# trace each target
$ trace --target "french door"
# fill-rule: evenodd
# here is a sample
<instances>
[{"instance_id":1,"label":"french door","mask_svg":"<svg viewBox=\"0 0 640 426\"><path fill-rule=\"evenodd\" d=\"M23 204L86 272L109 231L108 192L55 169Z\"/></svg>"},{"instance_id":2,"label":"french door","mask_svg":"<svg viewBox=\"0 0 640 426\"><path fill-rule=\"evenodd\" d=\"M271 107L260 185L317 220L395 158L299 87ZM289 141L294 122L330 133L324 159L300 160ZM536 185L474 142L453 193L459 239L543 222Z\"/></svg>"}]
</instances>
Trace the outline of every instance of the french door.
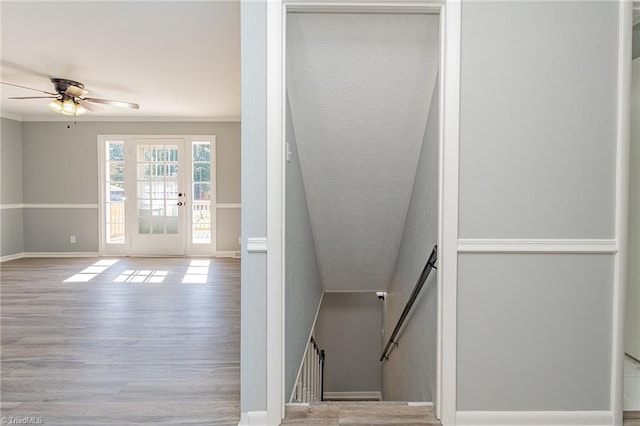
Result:
<instances>
[{"instance_id":1,"label":"french door","mask_svg":"<svg viewBox=\"0 0 640 426\"><path fill-rule=\"evenodd\" d=\"M101 232L100 245L102 254L111 255L156 256L215 255L215 140L213 136L99 136L101 188L101 201L100 208Z\"/></svg>"},{"instance_id":2,"label":"french door","mask_svg":"<svg viewBox=\"0 0 640 426\"><path fill-rule=\"evenodd\" d=\"M184 232L184 213L187 202L185 183L184 140L180 139L131 139L129 146L133 158L128 163L125 175L134 178L127 181L131 196L126 199L126 211L134 213L128 215L127 219L130 231L130 255L186 255L186 244Z\"/></svg>"}]
</instances>

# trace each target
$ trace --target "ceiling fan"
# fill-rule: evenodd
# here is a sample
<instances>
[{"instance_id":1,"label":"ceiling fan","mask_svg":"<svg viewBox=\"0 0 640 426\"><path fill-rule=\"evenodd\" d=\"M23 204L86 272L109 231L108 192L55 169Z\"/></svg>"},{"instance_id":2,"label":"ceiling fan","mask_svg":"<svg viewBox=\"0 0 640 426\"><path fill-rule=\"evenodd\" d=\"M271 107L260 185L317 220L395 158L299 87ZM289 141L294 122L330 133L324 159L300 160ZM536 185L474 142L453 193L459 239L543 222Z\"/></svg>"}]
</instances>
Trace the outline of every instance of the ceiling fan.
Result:
<instances>
[{"instance_id":1,"label":"ceiling fan","mask_svg":"<svg viewBox=\"0 0 640 426\"><path fill-rule=\"evenodd\" d=\"M90 92L84 89L84 84L72 80L60 78L51 78L56 93L41 90L19 85L3 82L1 83L6 85L36 91L43 93L49 96L35 96L11 97L8 99L54 99L47 105L55 112L69 116L76 116L85 113L87 110L92 111L98 111L103 109L93 104L105 104L134 109L139 109L139 105L135 103L97 98L85 97Z\"/></svg>"}]
</instances>

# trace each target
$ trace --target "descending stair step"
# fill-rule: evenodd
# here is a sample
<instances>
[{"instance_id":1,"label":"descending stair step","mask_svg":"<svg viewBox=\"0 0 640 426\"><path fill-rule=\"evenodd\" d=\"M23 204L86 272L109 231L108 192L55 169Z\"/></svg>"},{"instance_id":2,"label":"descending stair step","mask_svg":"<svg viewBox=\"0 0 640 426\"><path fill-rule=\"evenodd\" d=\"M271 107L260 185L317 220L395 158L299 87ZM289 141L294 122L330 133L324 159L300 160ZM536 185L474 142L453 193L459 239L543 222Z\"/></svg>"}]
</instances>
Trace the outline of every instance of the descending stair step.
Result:
<instances>
[{"instance_id":1,"label":"descending stair step","mask_svg":"<svg viewBox=\"0 0 640 426\"><path fill-rule=\"evenodd\" d=\"M439 421L435 418L435 414L432 406L417 405L409 405L405 402L321 402L323 403L299 404L286 405L286 417L281 425L296 425L300 426L311 425L333 426L342 425L399 425L440 425Z\"/></svg>"}]
</instances>

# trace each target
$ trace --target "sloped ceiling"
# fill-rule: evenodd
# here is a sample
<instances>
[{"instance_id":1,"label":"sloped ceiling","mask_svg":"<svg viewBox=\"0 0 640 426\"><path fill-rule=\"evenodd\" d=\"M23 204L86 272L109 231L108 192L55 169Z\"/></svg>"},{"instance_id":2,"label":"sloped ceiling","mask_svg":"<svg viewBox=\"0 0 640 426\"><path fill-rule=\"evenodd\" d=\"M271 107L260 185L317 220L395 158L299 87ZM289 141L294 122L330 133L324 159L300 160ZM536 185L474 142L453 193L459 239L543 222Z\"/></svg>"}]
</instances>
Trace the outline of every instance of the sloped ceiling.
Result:
<instances>
[{"instance_id":1,"label":"sloped ceiling","mask_svg":"<svg viewBox=\"0 0 640 426\"><path fill-rule=\"evenodd\" d=\"M438 67L438 17L431 15L411 15L300 13L289 15L287 31L287 88L320 271L325 290L385 290L390 283L401 238Z\"/></svg>"},{"instance_id":2,"label":"sloped ceiling","mask_svg":"<svg viewBox=\"0 0 640 426\"><path fill-rule=\"evenodd\" d=\"M49 77L65 78L83 82L92 97L138 102L141 107L139 111L106 106L103 111L87 113L77 120L169 120L238 121L240 117L240 0L174 1L4 1L0 2L1 35L0 64L1 80L46 91L54 90ZM23 100L8 100L12 96L38 96L37 92L2 85L0 89L2 116L22 120L54 120L67 118L49 110L45 99Z\"/></svg>"}]
</instances>

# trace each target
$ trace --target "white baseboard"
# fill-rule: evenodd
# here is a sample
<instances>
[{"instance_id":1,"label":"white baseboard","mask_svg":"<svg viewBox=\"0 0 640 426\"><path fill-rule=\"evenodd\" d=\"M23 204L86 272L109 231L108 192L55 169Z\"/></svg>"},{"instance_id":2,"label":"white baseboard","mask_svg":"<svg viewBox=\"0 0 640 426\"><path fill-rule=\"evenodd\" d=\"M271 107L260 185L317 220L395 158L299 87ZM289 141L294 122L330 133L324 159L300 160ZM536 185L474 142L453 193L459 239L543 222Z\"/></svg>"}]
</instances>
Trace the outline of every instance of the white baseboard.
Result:
<instances>
[{"instance_id":1,"label":"white baseboard","mask_svg":"<svg viewBox=\"0 0 640 426\"><path fill-rule=\"evenodd\" d=\"M431 407L434 406L433 402L407 402L407 405L410 406L427 406Z\"/></svg>"},{"instance_id":2,"label":"white baseboard","mask_svg":"<svg viewBox=\"0 0 640 426\"><path fill-rule=\"evenodd\" d=\"M0 262L2 262L19 259L26 258L64 258L95 257L99 257L99 252L21 252L23 253L18 253L4 256L0 257Z\"/></svg>"},{"instance_id":3,"label":"white baseboard","mask_svg":"<svg viewBox=\"0 0 640 426\"><path fill-rule=\"evenodd\" d=\"M15 254L6 255L1 257L0 258L0 263L12 260L20 259L24 257L24 253L17 253Z\"/></svg>"},{"instance_id":4,"label":"white baseboard","mask_svg":"<svg viewBox=\"0 0 640 426\"><path fill-rule=\"evenodd\" d=\"M613 424L613 413L609 411L458 411L456 414L456 425L461 426L570 426L609 426Z\"/></svg>"},{"instance_id":5,"label":"white baseboard","mask_svg":"<svg viewBox=\"0 0 640 426\"><path fill-rule=\"evenodd\" d=\"M382 400L382 396L380 391L370 391L348 392L330 392L324 391L324 399L330 399L353 400L360 400L364 399L377 400Z\"/></svg>"},{"instance_id":6,"label":"white baseboard","mask_svg":"<svg viewBox=\"0 0 640 426\"><path fill-rule=\"evenodd\" d=\"M232 258L240 258L241 256L241 252L239 251L216 251L215 256L215 257Z\"/></svg>"},{"instance_id":7,"label":"white baseboard","mask_svg":"<svg viewBox=\"0 0 640 426\"><path fill-rule=\"evenodd\" d=\"M76 258L83 257L81 258L92 257L99 257L99 252L26 252L22 254L24 258Z\"/></svg>"},{"instance_id":8,"label":"white baseboard","mask_svg":"<svg viewBox=\"0 0 640 426\"><path fill-rule=\"evenodd\" d=\"M267 426L267 411L251 411L249 412L245 412L241 413L241 418L239 426Z\"/></svg>"}]
</instances>

